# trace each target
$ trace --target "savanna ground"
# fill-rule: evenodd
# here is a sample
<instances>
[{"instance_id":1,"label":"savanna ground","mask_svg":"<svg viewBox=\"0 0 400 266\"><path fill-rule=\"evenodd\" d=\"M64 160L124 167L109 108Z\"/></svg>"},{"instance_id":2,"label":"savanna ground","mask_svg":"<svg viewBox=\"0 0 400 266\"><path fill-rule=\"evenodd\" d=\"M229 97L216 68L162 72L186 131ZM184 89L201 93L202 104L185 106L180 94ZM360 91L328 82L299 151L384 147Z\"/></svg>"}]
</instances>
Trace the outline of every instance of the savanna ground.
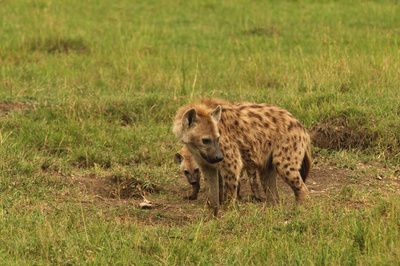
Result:
<instances>
[{"instance_id":1,"label":"savanna ground","mask_svg":"<svg viewBox=\"0 0 400 266\"><path fill-rule=\"evenodd\" d=\"M400 95L400 4L396 1L131 1L98 1L2 0L0 7L0 264L47 264L227 264L400 265ZM264 204L253 200L244 175L240 202L224 205L219 219L209 219L203 187L197 201L184 200L190 190L171 158L179 148L171 131L173 116L178 106L202 97L217 97L235 101L267 102L287 109L305 124L313 139L313 169L307 181L311 197L303 207L295 207L292 192L280 181L281 204L274 208L265 208ZM138 205L146 200L153 204L149 210Z\"/></svg>"}]
</instances>

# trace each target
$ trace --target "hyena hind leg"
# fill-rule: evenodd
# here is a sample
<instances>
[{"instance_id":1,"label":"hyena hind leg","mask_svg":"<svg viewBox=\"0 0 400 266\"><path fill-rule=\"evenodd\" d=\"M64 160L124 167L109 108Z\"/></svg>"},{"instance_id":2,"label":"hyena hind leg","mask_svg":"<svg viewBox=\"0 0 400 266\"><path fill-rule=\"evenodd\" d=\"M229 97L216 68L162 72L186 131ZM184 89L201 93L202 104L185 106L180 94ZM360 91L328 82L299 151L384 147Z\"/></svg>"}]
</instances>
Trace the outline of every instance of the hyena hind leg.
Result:
<instances>
[{"instance_id":1,"label":"hyena hind leg","mask_svg":"<svg viewBox=\"0 0 400 266\"><path fill-rule=\"evenodd\" d=\"M292 189L295 195L295 197L296 203L300 204L304 204L309 194L308 188L307 187L303 181L301 177L300 172L294 167L288 166L285 168L277 168L278 173L283 179Z\"/></svg>"},{"instance_id":2,"label":"hyena hind leg","mask_svg":"<svg viewBox=\"0 0 400 266\"><path fill-rule=\"evenodd\" d=\"M250 185L253 195L257 201L265 201L266 198L265 198L263 186L262 186L260 178L256 171L250 171L247 173L248 175Z\"/></svg>"},{"instance_id":3,"label":"hyena hind leg","mask_svg":"<svg viewBox=\"0 0 400 266\"><path fill-rule=\"evenodd\" d=\"M267 205L271 206L275 205L279 203L279 196L277 188L276 180L277 174L276 170L274 168L270 168L266 170L265 170L260 173L260 176L261 182L265 192Z\"/></svg>"}]
</instances>

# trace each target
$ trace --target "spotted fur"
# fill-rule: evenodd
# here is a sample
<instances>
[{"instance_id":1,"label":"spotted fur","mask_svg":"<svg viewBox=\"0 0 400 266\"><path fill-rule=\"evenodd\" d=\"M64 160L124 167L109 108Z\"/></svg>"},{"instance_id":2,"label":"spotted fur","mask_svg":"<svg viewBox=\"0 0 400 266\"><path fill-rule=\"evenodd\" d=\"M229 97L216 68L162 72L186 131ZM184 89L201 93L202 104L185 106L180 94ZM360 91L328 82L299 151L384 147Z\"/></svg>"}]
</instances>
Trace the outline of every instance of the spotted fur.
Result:
<instances>
[{"instance_id":1,"label":"spotted fur","mask_svg":"<svg viewBox=\"0 0 400 266\"><path fill-rule=\"evenodd\" d=\"M310 140L308 133L302 124L286 110L269 104L237 103L230 103L222 100L210 99L205 99L182 107L178 110L174 120L173 131L177 138L183 143L193 156L199 166L209 188L209 202L216 216L218 212L220 200L226 197L236 199L240 174L244 169L248 172L257 172L266 195L267 203L276 204L279 200L276 184L276 176L279 175L294 191L296 202L303 204L308 194L308 190L304 182L309 172L311 163ZM223 179L219 182L219 176Z\"/></svg>"}]
</instances>

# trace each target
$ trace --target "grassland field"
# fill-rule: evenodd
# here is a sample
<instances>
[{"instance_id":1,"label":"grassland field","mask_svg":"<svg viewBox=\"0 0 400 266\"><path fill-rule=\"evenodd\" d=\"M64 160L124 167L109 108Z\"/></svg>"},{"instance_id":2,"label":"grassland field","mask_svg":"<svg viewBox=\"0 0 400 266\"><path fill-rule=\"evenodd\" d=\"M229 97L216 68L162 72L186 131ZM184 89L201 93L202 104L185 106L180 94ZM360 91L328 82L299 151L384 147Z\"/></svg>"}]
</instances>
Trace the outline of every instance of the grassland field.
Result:
<instances>
[{"instance_id":1,"label":"grassland field","mask_svg":"<svg viewBox=\"0 0 400 266\"><path fill-rule=\"evenodd\" d=\"M0 265L346 265L400 265L400 1L288 0L279 1L235 0L230 1L110 0L0 0ZM265 102L287 109L305 125L313 139L313 168L308 184L312 195L304 206L295 206L293 195L283 183L279 188L282 198L280 206L269 208L245 195L242 200L224 206L219 219L209 219L204 186L197 201L184 200L190 189L172 159L179 146L171 130L174 113L182 105L203 97L215 97L233 101ZM149 199L155 205L150 209L139 209L138 202Z\"/></svg>"}]
</instances>

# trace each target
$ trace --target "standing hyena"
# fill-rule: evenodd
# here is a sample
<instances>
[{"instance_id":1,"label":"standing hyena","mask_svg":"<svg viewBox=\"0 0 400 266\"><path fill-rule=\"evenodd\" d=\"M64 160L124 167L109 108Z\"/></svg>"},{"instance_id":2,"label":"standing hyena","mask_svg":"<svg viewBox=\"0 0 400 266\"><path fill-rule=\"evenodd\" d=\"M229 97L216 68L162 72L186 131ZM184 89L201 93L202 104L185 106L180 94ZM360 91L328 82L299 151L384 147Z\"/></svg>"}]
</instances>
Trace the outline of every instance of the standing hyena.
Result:
<instances>
[{"instance_id":1,"label":"standing hyena","mask_svg":"<svg viewBox=\"0 0 400 266\"><path fill-rule=\"evenodd\" d=\"M209 200L216 216L218 212L220 199L225 197L220 195L219 175L223 179L223 194L235 199L239 176L243 169L252 172L256 171L260 178L268 203L277 203L279 199L276 184L277 173L294 191L296 202L303 204L308 194L308 189L304 183L310 169L311 160L310 147L310 139L303 125L287 111L281 108L266 104L260 104L244 103L234 104L219 100L209 99L193 103L178 110L174 121L173 132L191 153L199 166L209 187Z\"/></svg>"},{"instance_id":2,"label":"standing hyena","mask_svg":"<svg viewBox=\"0 0 400 266\"><path fill-rule=\"evenodd\" d=\"M187 198L190 200L194 200L196 199L200 189L200 179L201 175L199 167L190 153L185 146L181 149L180 153L176 153L174 156L174 163L180 165L181 172L185 175L189 183L192 187L192 194Z\"/></svg>"},{"instance_id":3,"label":"standing hyena","mask_svg":"<svg viewBox=\"0 0 400 266\"><path fill-rule=\"evenodd\" d=\"M187 179L187 180L192 187L192 192L190 196L188 196L188 200L196 200L200 189L200 181L201 175L200 170L198 165L191 154L187 149L186 146L183 146L179 153L175 153L174 158L174 164L180 165L180 169ZM257 179L256 172L249 172L248 175L250 181L250 185L253 193L256 199L261 201L263 198L262 194L259 190L259 184ZM238 186L237 196L239 197L239 188Z\"/></svg>"}]
</instances>

